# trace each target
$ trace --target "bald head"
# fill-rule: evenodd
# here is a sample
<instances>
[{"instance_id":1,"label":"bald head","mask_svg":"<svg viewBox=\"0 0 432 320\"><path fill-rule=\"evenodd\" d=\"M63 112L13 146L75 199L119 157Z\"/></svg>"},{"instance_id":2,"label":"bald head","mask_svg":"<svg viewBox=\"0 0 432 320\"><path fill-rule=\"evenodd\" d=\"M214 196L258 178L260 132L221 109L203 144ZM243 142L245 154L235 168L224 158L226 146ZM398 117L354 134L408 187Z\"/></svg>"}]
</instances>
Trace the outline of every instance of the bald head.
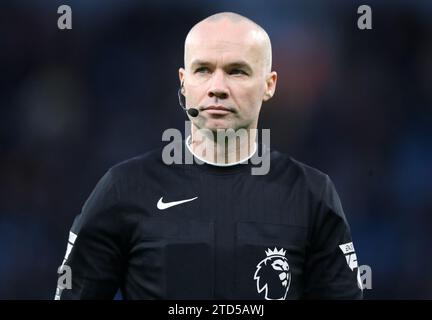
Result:
<instances>
[{"instance_id":1,"label":"bald head","mask_svg":"<svg viewBox=\"0 0 432 320\"><path fill-rule=\"evenodd\" d=\"M191 61L191 51L205 44L207 39L217 40L221 45L226 44L233 44L237 43L240 46L248 45L259 52L258 59L260 59L264 72L270 72L272 64L272 52L270 39L266 31L260 26L251 20L238 14L230 12L222 12L210 16L196 24L189 32L185 40L184 57L185 68L187 68Z\"/></svg>"}]
</instances>

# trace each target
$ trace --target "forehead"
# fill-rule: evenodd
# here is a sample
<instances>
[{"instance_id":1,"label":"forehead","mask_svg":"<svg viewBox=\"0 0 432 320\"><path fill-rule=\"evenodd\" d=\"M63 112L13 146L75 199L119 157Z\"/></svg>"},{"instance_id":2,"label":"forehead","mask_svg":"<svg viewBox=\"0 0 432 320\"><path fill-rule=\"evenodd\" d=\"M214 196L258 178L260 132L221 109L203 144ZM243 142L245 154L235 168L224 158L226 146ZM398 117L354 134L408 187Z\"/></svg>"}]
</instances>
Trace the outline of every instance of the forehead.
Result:
<instances>
[{"instance_id":1,"label":"forehead","mask_svg":"<svg viewBox=\"0 0 432 320\"><path fill-rule=\"evenodd\" d=\"M232 24L234 23L224 22L226 23L207 23L198 27L192 31L186 42L185 49L185 62L187 65L196 60L214 62L222 60L228 63L232 61L244 60L252 66L261 65L264 58L264 50L265 50L261 36L258 31L247 24L241 23Z\"/></svg>"}]
</instances>

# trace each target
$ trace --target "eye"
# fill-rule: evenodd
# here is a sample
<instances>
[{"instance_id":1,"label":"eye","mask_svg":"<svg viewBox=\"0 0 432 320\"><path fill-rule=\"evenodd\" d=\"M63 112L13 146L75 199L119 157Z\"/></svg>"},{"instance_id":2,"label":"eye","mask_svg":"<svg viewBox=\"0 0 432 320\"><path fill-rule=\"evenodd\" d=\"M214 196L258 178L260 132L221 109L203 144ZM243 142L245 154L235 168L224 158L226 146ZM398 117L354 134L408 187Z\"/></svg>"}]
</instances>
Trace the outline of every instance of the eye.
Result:
<instances>
[{"instance_id":1,"label":"eye","mask_svg":"<svg viewBox=\"0 0 432 320\"><path fill-rule=\"evenodd\" d=\"M230 70L229 74L234 75L238 74L241 75L247 75L247 74L244 70L240 69L234 69Z\"/></svg>"},{"instance_id":2,"label":"eye","mask_svg":"<svg viewBox=\"0 0 432 320\"><path fill-rule=\"evenodd\" d=\"M200 67L196 69L195 72L196 73L208 73L210 70L206 67Z\"/></svg>"}]
</instances>

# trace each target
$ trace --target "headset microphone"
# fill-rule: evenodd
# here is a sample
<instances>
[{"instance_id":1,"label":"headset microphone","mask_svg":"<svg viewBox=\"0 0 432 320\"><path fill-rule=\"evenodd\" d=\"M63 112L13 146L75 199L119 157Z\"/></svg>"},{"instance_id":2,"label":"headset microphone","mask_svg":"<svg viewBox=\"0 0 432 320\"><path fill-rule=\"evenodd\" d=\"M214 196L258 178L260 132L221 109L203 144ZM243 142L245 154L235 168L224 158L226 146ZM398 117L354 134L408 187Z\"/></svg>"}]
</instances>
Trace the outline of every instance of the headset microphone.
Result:
<instances>
[{"instance_id":1,"label":"headset microphone","mask_svg":"<svg viewBox=\"0 0 432 320\"><path fill-rule=\"evenodd\" d=\"M179 103L182 109L188 113L191 117L197 117L199 113L199 111L197 108L189 107L191 108L186 108L182 101L181 97L182 93L181 93L183 86L183 84L182 84L178 91L178 95Z\"/></svg>"},{"instance_id":2,"label":"headset microphone","mask_svg":"<svg viewBox=\"0 0 432 320\"><path fill-rule=\"evenodd\" d=\"M189 108L187 111L188 114L192 117L197 117L199 113L199 110L195 108Z\"/></svg>"}]
</instances>

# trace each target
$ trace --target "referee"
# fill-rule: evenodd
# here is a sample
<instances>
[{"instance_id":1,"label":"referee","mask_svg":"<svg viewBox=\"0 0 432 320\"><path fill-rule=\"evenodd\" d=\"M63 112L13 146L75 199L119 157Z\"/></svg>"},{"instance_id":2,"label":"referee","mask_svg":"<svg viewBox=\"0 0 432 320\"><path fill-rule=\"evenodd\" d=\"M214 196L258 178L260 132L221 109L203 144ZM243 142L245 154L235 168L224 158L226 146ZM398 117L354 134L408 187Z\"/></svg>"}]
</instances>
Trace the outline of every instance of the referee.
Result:
<instances>
[{"instance_id":1,"label":"referee","mask_svg":"<svg viewBox=\"0 0 432 320\"><path fill-rule=\"evenodd\" d=\"M173 147L184 155L200 160L203 164L165 164L162 147L114 166L101 178L74 221L69 234L68 248L62 266L68 266L72 272L71 288L58 287L54 299L112 299L120 288L124 299L361 299L362 293L357 261L348 223L335 188L327 175L257 142L256 130L262 102L269 100L276 91L277 73L271 70L271 44L267 33L256 23L238 14L226 12L213 15L196 24L187 35L185 42L184 68L179 69L180 93L186 102L184 107L191 122L191 135ZM227 139L216 139L216 132L227 129L246 132L247 143L240 139L235 148L227 148ZM269 162L269 171L260 175L250 174L254 166L249 160L259 152Z\"/></svg>"}]
</instances>

